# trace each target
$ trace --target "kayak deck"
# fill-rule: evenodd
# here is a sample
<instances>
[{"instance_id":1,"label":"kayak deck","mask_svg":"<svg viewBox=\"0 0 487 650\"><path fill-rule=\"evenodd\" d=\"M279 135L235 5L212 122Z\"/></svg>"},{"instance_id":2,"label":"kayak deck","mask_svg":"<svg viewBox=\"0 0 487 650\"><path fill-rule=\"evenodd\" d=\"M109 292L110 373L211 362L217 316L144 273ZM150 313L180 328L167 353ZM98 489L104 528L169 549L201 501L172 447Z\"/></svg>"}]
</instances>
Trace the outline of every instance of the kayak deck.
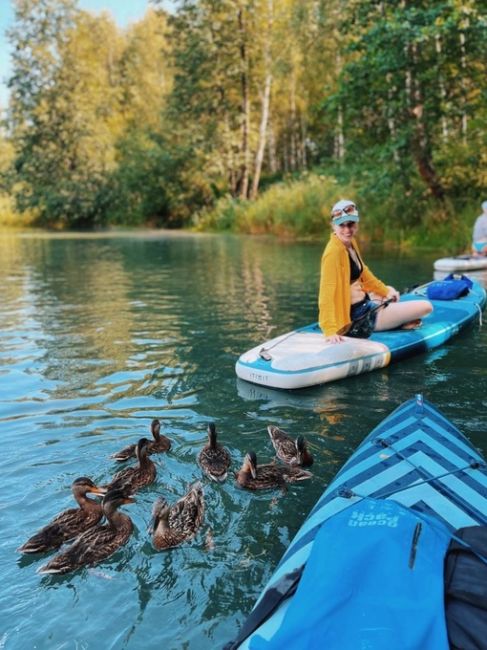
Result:
<instances>
[{"instance_id":1,"label":"kayak deck","mask_svg":"<svg viewBox=\"0 0 487 650\"><path fill-rule=\"evenodd\" d=\"M338 473L310 513L291 543L257 602L254 611L277 585L300 572L310 556L315 541L326 522L333 521L347 511L357 526L378 524L370 521L370 515L362 514L356 507L372 499L371 504L385 501L383 512L387 512L386 503L392 501L426 519L436 521L439 530L452 531L465 526L485 525L487 521L487 467L484 459L459 430L453 425L430 403L418 395L400 406L369 434ZM278 633L293 595L280 603L276 611L254 631L263 639L271 639ZM394 518L397 514L391 506L391 516L380 514L383 529L395 528ZM251 648L252 633L239 647Z\"/></svg>"}]
</instances>

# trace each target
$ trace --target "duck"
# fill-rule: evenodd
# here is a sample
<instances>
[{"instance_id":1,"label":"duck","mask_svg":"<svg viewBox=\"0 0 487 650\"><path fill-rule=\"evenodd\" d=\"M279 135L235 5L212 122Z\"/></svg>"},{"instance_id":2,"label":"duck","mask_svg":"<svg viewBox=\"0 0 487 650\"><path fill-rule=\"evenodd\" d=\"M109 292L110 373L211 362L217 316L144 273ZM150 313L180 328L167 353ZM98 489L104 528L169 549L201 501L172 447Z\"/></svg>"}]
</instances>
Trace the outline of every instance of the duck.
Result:
<instances>
[{"instance_id":1,"label":"duck","mask_svg":"<svg viewBox=\"0 0 487 650\"><path fill-rule=\"evenodd\" d=\"M267 428L270 438L278 458L285 463L291 465L296 465L304 467L310 467L313 463L313 458L308 450L305 438L301 434L294 440L289 437L286 432L274 425L269 425Z\"/></svg>"},{"instance_id":2,"label":"duck","mask_svg":"<svg viewBox=\"0 0 487 650\"><path fill-rule=\"evenodd\" d=\"M153 441L149 441L148 448L148 454L163 453L169 451L171 447L171 440L160 433L161 427L161 422L157 419L153 419L151 423L151 432L153 437ZM132 444L109 456L120 463L136 456L136 444Z\"/></svg>"},{"instance_id":3,"label":"duck","mask_svg":"<svg viewBox=\"0 0 487 650\"><path fill-rule=\"evenodd\" d=\"M136 445L136 456L138 461L138 465L126 468L117 473L109 484L105 486L108 491L116 488L126 490L127 492L134 493L139 489L154 482L156 475L156 466L148 456L148 450L149 440L145 438L141 438Z\"/></svg>"},{"instance_id":4,"label":"duck","mask_svg":"<svg viewBox=\"0 0 487 650\"><path fill-rule=\"evenodd\" d=\"M17 551L25 554L47 552L58 548L65 542L70 540L99 523L103 516L101 503L87 497L87 494L105 495L106 491L102 486L97 486L89 477L79 477L73 481L71 488L74 498L80 507L68 509L62 512L19 547Z\"/></svg>"},{"instance_id":5,"label":"duck","mask_svg":"<svg viewBox=\"0 0 487 650\"><path fill-rule=\"evenodd\" d=\"M204 473L211 479L217 482L224 482L227 477L229 468L231 461L230 455L227 449L217 443L217 436L215 423L211 422L208 425L208 442L199 453L198 457L198 461Z\"/></svg>"},{"instance_id":6,"label":"duck","mask_svg":"<svg viewBox=\"0 0 487 650\"><path fill-rule=\"evenodd\" d=\"M273 464L257 465L257 458L254 451L251 451L246 454L241 468L236 474L236 483L243 488L251 490L273 489L278 488L285 489L287 483L291 483L311 478L312 474L307 471L295 466L290 466L286 467Z\"/></svg>"},{"instance_id":7,"label":"duck","mask_svg":"<svg viewBox=\"0 0 487 650\"><path fill-rule=\"evenodd\" d=\"M55 556L46 564L38 569L39 574L64 574L78 569L85 566L93 566L112 555L116 550L127 542L133 530L133 524L131 518L117 510L123 504L135 503L133 497L123 490L115 489L107 492L102 501L102 507L107 523L93 527L80 535L66 551Z\"/></svg>"},{"instance_id":8,"label":"duck","mask_svg":"<svg viewBox=\"0 0 487 650\"><path fill-rule=\"evenodd\" d=\"M153 519L152 539L155 549L162 550L172 548L192 539L195 535L203 522L205 506L202 483L198 481L190 489L186 495L170 506L162 496L158 498L154 504L152 513Z\"/></svg>"}]
</instances>

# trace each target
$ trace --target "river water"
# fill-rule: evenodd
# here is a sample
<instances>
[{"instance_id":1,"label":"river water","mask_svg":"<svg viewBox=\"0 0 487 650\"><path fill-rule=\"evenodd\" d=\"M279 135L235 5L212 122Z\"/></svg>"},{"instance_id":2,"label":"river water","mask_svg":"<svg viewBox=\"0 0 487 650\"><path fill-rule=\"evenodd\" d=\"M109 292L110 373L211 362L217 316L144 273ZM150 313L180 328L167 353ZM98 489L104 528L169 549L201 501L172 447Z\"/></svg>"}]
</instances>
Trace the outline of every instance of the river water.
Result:
<instances>
[{"instance_id":1,"label":"river water","mask_svg":"<svg viewBox=\"0 0 487 650\"><path fill-rule=\"evenodd\" d=\"M300 524L335 473L369 431L402 402L421 391L480 448L487 453L486 408L487 329L471 326L442 348L375 372L316 388L289 393L260 388L236 379L233 366L239 354L261 341L315 320L321 245L284 243L247 237L175 234L149 232L91 236L32 233L4 234L0 239L0 434L1 438L0 649L160 648L202 650L218 648L232 639ZM96 482L106 482L118 468L107 456L149 432L150 421L157 416L174 444L169 454L157 456L157 482L137 494L136 503L123 508L133 519L135 531L127 544L102 564L61 577L36 574L48 556L20 556L15 549L57 513L73 505L69 486L77 476L89 476ZM148 533L152 504L159 493L172 501L183 495L188 485L202 475L194 459L206 440L206 426L215 420L220 441L228 447L236 470L247 450L254 449L262 462L273 457L265 426L274 422L294 434L305 434L315 457L312 480L290 488L286 494L267 492L252 495L237 488L231 479L221 486L205 482L206 524L193 542L169 552L155 552ZM380 278L400 289L431 279L434 255L420 256L367 252L367 263Z\"/></svg>"}]
</instances>

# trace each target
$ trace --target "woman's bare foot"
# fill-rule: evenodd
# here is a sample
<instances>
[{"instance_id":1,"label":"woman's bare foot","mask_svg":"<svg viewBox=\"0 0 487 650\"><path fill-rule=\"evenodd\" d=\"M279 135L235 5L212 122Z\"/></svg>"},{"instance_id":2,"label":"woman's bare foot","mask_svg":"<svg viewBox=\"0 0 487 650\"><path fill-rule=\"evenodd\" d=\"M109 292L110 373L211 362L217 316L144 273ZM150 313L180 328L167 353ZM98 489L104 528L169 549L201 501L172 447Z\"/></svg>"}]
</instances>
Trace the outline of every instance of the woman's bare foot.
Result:
<instances>
[{"instance_id":1,"label":"woman's bare foot","mask_svg":"<svg viewBox=\"0 0 487 650\"><path fill-rule=\"evenodd\" d=\"M405 330L414 330L419 328L422 324L422 320L418 318L403 324L400 328L400 329Z\"/></svg>"}]
</instances>

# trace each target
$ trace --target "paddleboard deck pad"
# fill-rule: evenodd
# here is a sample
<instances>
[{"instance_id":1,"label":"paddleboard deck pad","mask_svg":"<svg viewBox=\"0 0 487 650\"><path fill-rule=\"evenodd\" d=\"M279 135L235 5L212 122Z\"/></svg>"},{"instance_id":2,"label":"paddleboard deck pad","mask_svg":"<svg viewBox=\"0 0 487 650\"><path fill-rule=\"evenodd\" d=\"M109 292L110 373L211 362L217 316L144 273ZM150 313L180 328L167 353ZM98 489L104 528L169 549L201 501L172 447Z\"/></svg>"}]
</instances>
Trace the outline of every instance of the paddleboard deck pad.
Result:
<instances>
[{"instance_id":1,"label":"paddleboard deck pad","mask_svg":"<svg viewBox=\"0 0 487 650\"><path fill-rule=\"evenodd\" d=\"M322 384L382 368L394 362L421 352L429 351L443 344L464 327L480 317L486 302L486 290L476 280L467 296L451 301L432 301L434 311L424 319L421 327L415 330L393 330L373 333L369 339L362 339L345 337L345 342L338 344L328 344L317 322L279 336L255 347L240 356L236 364L236 375L244 380L271 388L296 389ZM400 297L402 301L425 299L428 285L424 285Z\"/></svg>"}]
</instances>

